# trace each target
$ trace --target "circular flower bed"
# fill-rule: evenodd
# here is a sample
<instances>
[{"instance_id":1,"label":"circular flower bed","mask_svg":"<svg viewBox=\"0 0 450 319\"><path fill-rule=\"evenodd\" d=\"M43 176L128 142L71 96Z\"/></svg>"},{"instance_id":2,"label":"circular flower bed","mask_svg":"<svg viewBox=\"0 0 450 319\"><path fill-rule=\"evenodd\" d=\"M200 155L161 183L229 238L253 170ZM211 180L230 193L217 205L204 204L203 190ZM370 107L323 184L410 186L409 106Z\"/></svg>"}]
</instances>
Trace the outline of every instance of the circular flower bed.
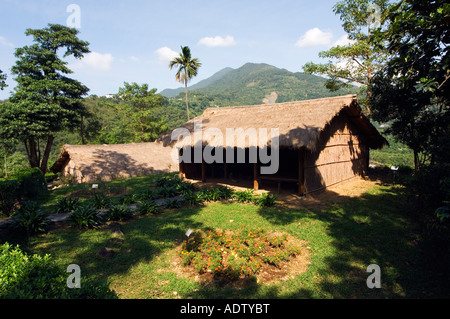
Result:
<instances>
[{"instance_id":1,"label":"circular flower bed","mask_svg":"<svg viewBox=\"0 0 450 319\"><path fill-rule=\"evenodd\" d=\"M183 243L179 252L183 266L190 266L201 275L207 273L211 274L217 279L226 279L234 281L240 279L257 276L265 267L274 267L280 269L282 266L302 253L300 245L293 244L289 234L281 233L270 233L260 228L255 229L247 229L234 233L230 231L216 230L209 229L205 231L199 230L193 231L190 235Z\"/></svg>"}]
</instances>

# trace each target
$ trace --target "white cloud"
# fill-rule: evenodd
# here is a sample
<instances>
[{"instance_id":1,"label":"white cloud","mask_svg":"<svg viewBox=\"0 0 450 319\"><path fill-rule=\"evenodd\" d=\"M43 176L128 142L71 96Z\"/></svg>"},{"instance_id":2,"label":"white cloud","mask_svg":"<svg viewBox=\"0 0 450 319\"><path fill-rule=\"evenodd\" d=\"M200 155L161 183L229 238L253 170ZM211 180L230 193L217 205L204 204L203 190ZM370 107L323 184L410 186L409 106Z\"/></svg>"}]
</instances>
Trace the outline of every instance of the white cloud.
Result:
<instances>
[{"instance_id":1,"label":"white cloud","mask_svg":"<svg viewBox=\"0 0 450 319\"><path fill-rule=\"evenodd\" d=\"M219 36L213 37L205 37L199 40L198 44L203 45L210 47L218 47L231 46L236 45L236 42L233 36L228 35L224 38Z\"/></svg>"},{"instance_id":2,"label":"white cloud","mask_svg":"<svg viewBox=\"0 0 450 319\"><path fill-rule=\"evenodd\" d=\"M10 47L14 47L14 44L6 39L5 37L1 36L0 37L0 45L2 45Z\"/></svg>"},{"instance_id":3,"label":"white cloud","mask_svg":"<svg viewBox=\"0 0 450 319\"><path fill-rule=\"evenodd\" d=\"M353 43L356 42L350 39L349 39L347 35L344 35L339 38L339 39L334 42L332 46L345 46Z\"/></svg>"},{"instance_id":4,"label":"white cloud","mask_svg":"<svg viewBox=\"0 0 450 319\"><path fill-rule=\"evenodd\" d=\"M130 56L129 59L134 62L139 62L140 61L139 58L138 58L134 56Z\"/></svg>"},{"instance_id":5,"label":"white cloud","mask_svg":"<svg viewBox=\"0 0 450 319\"><path fill-rule=\"evenodd\" d=\"M85 54L81 60L74 63L70 66L74 69L81 69L87 67L96 70L105 71L109 70L114 59L114 58L110 53L103 54L96 52L92 52Z\"/></svg>"},{"instance_id":6,"label":"white cloud","mask_svg":"<svg viewBox=\"0 0 450 319\"><path fill-rule=\"evenodd\" d=\"M296 43L296 46L301 48L308 47L312 47L331 44L331 40L334 35L330 32L325 32L316 27L309 30L303 35L302 35Z\"/></svg>"},{"instance_id":7,"label":"white cloud","mask_svg":"<svg viewBox=\"0 0 450 319\"><path fill-rule=\"evenodd\" d=\"M158 54L160 61L167 62L171 61L174 58L179 55L178 53L167 47L162 47L155 51Z\"/></svg>"}]
</instances>

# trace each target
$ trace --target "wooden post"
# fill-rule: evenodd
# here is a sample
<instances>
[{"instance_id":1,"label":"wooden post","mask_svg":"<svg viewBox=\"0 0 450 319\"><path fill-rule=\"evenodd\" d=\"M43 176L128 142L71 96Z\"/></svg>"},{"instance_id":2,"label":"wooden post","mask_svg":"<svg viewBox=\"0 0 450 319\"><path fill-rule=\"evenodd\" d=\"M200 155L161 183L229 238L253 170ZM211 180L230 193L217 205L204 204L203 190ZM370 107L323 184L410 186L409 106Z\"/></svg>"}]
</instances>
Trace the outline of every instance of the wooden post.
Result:
<instances>
[{"instance_id":1,"label":"wooden post","mask_svg":"<svg viewBox=\"0 0 450 319\"><path fill-rule=\"evenodd\" d=\"M206 163L203 158L203 155L202 157L201 169L202 173L201 171L202 177L202 182L206 182Z\"/></svg>"},{"instance_id":2,"label":"wooden post","mask_svg":"<svg viewBox=\"0 0 450 319\"><path fill-rule=\"evenodd\" d=\"M304 157L305 153L303 148L302 148L298 150L298 195L300 195L304 194L305 190L304 183Z\"/></svg>"},{"instance_id":3,"label":"wooden post","mask_svg":"<svg viewBox=\"0 0 450 319\"><path fill-rule=\"evenodd\" d=\"M226 158L226 148L223 149L224 161L223 159L224 167L224 178L227 179L228 177L228 168Z\"/></svg>"},{"instance_id":4,"label":"wooden post","mask_svg":"<svg viewBox=\"0 0 450 319\"><path fill-rule=\"evenodd\" d=\"M183 149L180 149L179 154L179 177L182 179L186 178L185 177L185 172L184 163L181 159L181 157L183 153Z\"/></svg>"},{"instance_id":5,"label":"wooden post","mask_svg":"<svg viewBox=\"0 0 450 319\"><path fill-rule=\"evenodd\" d=\"M252 187L256 190L260 189L259 188L258 177L258 163L254 163L254 187Z\"/></svg>"}]
</instances>

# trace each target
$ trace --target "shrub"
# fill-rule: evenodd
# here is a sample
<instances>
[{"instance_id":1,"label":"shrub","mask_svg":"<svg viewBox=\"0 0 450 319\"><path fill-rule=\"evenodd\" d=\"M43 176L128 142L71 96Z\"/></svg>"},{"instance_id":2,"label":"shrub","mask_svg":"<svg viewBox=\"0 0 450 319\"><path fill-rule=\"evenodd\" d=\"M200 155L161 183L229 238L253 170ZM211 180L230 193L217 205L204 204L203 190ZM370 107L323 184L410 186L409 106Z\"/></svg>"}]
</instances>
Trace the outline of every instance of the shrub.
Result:
<instances>
[{"instance_id":1,"label":"shrub","mask_svg":"<svg viewBox=\"0 0 450 319\"><path fill-rule=\"evenodd\" d=\"M148 201L143 201L139 206L137 210L140 214L154 214L159 212L159 208L153 200L146 200Z\"/></svg>"},{"instance_id":2,"label":"shrub","mask_svg":"<svg viewBox=\"0 0 450 319\"><path fill-rule=\"evenodd\" d=\"M201 197L198 193L190 192L186 192L183 196L184 201L189 205L195 206L200 204L203 201Z\"/></svg>"},{"instance_id":3,"label":"shrub","mask_svg":"<svg viewBox=\"0 0 450 319\"><path fill-rule=\"evenodd\" d=\"M18 201L19 196L18 192L20 184L17 180L11 179L0 179L0 213L6 216L10 216L13 211L15 205Z\"/></svg>"},{"instance_id":4,"label":"shrub","mask_svg":"<svg viewBox=\"0 0 450 319\"><path fill-rule=\"evenodd\" d=\"M75 198L71 198L67 197L68 198L62 198L57 202L55 212L59 214L66 213L73 211L79 206L79 200Z\"/></svg>"},{"instance_id":5,"label":"shrub","mask_svg":"<svg viewBox=\"0 0 450 319\"><path fill-rule=\"evenodd\" d=\"M36 255L28 255L22 251L18 246L14 247L8 243L6 243L0 246L0 299L79 299L118 299L116 293L108 288L107 284L94 282L88 279L81 278L81 288L77 289L69 289L67 286L67 280L68 274L64 269L60 269L48 254L43 256Z\"/></svg>"},{"instance_id":6,"label":"shrub","mask_svg":"<svg viewBox=\"0 0 450 319\"><path fill-rule=\"evenodd\" d=\"M254 189L248 189L244 191L235 191L233 197L236 201L242 203L253 202Z\"/></svg>"},{"instance_id":7,"label":"shrub","mask_svg":"<svg viewBox=\"0 0 450 319\"><path fill-rule=\"evenodd\" d=\"M13 179L16 179L20 185L19 189L19 193L23 199L34 199L42 193L46 191L47 189L46 181L44 176L39 168L32 168L30 169L25 169L18 172L13 176Z\"/></svg>"},{"instance_id":8,"label":"shrub","mask_svg":"<svg viewBox=\"0 0 450 319\"><path fill-rule=\"evenodd\" d=\"M258 206L263 207L270 207L275 205L277 198L275 195L271 194L263 193L262 195L256 196L253 197L253 203Z\"/></svg>"},{"instance_id":9,"label":"shrub","mask_svg":"<svg viewBox=\"0 0 450 319\"><path fill-rule=\"evenodd\" d=\"M170 198L165 200L165 206L168 208L178 208L182 207L183 203L181 199L176 198L170 199Z\"/></svg>"},{"instance_id":10,"label":"shrub","mask_svg":"<svg viewBox=\"0 0 450 319\"><path fill-rule=\"evenodd\" d=\"M164 185L166 186L161 186L157 191L158 197L163 198L173 197L179 195L175 186L170 186Z\"/></svg>"},{"instance_id":11,"label":"shrub","mask_svg":"<svg viewBox=\"0 0 450 319\"><path fill-rule=\"evenodd\" d=\"M97 209L105 209L110 207L111 203L110 199L104 195L96 194L91 200L91 202L94 208Z\"/></svg>"},{"instance_id":12,"label":"shrub","mask_svg":"<svg viewBox=\"0 0 450 319\"><path fill-rule=\"evenodd\" d=\"M108 211L106 212L105 217L107 221L121 221L126 220L132 217L133 212L129 209L127 205L115 205L117 206L110 207Z\"/></svg>"},{"instance_id":13,"label":"shrub","mask_svg":"<svg viewBox=\"0 0 450 319\"><path fill-rule=\"evenodd\" d=\"M69 217L69 221L73 224L80 228L91 228L100 224L101 222L100 216L98 214L96 210L92 207L85 205L76 208L73 212Z\"/></svg>"},{"instance_id":14,"label":"shrub","mask_svg":"<svg viewBox=\"0 0 450 319\"><path fill-rule=\"evenodd\" d=\"M28 236L35 233L44 231L45 227L48 223L47 218L47 214L44 212L39 204L33 201L27 201L21 205L21 206L17 211L13 213L12 218L13 227L26 232Z\"/></svg>"}]
</instances>

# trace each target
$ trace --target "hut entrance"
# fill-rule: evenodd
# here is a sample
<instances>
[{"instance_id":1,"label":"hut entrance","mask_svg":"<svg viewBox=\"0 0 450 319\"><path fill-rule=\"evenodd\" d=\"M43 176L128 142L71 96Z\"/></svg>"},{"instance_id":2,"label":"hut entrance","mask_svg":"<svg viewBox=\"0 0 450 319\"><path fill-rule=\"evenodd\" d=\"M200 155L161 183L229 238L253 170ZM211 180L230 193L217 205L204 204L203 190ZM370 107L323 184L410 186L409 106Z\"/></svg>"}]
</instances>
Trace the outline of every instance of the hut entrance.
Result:
<instances>
[{"instance_id":1,"label":"hut entrance","mask_svg":"<svg viewBox=\"0 0 450 319\"><path fill-rule=\"evenodd\" d=\"M186 163L180 162L180 173L187 178L201 180L204 182L211 179L215 180L220 179L223 183L234 185L243 184L256 189L276 189L279 194L282 188L302 195L304 192L304 151L295 149L283 148L279 149L278 164L278 171L274 174L261 174L260 171L261 166L269 166L270 164L262 164L256 155L257 163L249 158L253 153L249 148L243 149L239 149L235 148L233 154L233 161L230 155L226 153L233 150L222 149L222 162L206 163L204 159L201 163L194 163L194 152L191 147L191 163ZM242 152L239 158L242 162L242 154L245 154L245 161L240 163L238 160L238 152ZM271 148L267 151L271 155ZM270 160L275 160L273 155Z\"/></svg>"}]
</instances>

